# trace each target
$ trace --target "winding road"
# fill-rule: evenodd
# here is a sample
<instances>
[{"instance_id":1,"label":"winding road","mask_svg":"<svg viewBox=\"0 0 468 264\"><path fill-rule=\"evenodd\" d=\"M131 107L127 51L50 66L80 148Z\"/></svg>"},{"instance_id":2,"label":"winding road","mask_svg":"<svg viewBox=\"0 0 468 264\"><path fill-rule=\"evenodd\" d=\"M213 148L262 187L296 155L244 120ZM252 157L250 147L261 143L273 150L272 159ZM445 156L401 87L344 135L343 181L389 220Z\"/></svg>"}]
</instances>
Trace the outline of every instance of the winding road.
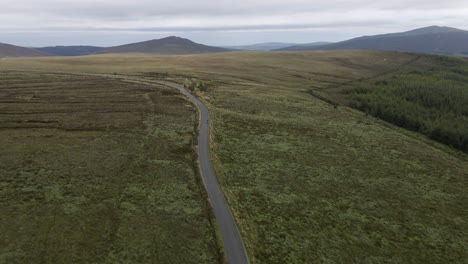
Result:
<instances>
[{"instance_id":1,"label":"winding road","mask_svg":"<svg viewBox=\"0 0 468 264\"><path fill-rule=\"evenodd\" d=\"M222 191L219 185L211 163L209 151L209 112L207 107L199 100L180 85L166 82L157 82L169 87L175 88L185 95L198 107L200 115L200 127L198 143L198 156L203 182L208 195L209 200L215 215L222 238L226 257L229 264L248 264L249 260L245 248L235 221Z\"/></svg>"}]
</instances>

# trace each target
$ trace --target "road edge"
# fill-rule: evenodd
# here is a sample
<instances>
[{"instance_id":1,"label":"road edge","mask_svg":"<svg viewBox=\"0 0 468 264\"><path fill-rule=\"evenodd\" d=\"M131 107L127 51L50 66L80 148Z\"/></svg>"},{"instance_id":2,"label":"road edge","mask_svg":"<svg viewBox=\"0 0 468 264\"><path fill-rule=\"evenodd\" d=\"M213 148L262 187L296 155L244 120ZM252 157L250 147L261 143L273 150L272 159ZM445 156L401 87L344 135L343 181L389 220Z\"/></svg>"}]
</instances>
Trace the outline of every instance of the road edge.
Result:
<instances>
[{"instance_id":1,"label":"road edge","mask_svg":"<svg viewBox=\"0 0 468 264\"><path fill-rule=\"evenodd\" d=\"M201 100L187 90L180 84L166 81L154 81L154 83L177 89L193 104L194 104L199 114L198 131L198 141L199 143L197 147L198 159L198 163L201 177L212 209L216 219L218 231L221 236L223 243L224 254L225 258L229 264L250 264L249 255L233 213L227 201L228 201L220 185L214 172L214 168L211 163L210 146L209 142L211 133L209 109ZM204 175L202 167L200 163L201 156L200 151L201 131L203 128L203 118L207 119L207 126L203 129L208 130L207 139L208 141L206 146L208 153L208 164L207 168L208 175ZM219 215L220 204L219 203L223 204L222 209L226 210L229 216L228 220L233 222L234 228L230 228L226 229L225 223L221 222L216 215L217 210ZM225 245L233 243L225 237L226 233L232 236L238 236L238 241L237 250L233 248L230 249ZM209 187L211 185L217 186L216 195L212 191L210 194ZM209 197L218 196L219 200L215 201L215 200ZM214 203L218 203L218 206L214 206ZM203 116L203 112L205 112L205 117ZM212 176L210 179L209 173Z\"/></svg>"}]
</instances>

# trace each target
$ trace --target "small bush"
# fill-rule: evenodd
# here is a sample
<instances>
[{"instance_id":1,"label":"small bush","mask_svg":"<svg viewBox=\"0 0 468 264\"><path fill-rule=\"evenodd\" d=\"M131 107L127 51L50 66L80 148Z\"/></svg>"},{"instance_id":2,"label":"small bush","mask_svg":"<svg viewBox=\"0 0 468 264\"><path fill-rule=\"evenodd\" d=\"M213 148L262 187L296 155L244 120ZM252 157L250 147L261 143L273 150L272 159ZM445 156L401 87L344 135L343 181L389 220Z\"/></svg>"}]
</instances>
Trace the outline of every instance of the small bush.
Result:
<instances>
[{"instance_id":1,"label":"small bush","mask_svg":"<svg viewBox=\"0 0 468 264\"><path fill-rule=\"evenodd\" d=\"M204 81L202 81L194 78L192 79L185 79L184 83L184 87L188 90L193 92L196 91L206 91L207 89L207 87Z\"/></svg>"}]
</instances>

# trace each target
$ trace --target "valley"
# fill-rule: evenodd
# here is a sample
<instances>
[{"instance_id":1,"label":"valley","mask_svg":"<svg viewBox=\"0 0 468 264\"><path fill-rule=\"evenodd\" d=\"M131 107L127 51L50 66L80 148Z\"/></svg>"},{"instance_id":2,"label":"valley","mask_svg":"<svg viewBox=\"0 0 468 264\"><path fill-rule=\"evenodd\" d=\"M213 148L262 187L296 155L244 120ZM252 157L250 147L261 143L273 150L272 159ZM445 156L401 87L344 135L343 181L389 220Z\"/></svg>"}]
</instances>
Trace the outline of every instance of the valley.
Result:
<instances>
[{"instance_id":1,"label":"valley","mask_svg":"<svg viewBox=\"0 0 468 264\"><path fill-rule=\"evenodd\" d=\"M430 139L424 135L401 128L353 108L346 89L370 88L378 82L397 82L402 75L406 79L417 70L424 72L435 66L463 62L443 61L415 54L374 51L316 51L312 52L239 52L168 56L129 54L116 54L69 58L53 57L8 59L0 63L2 87L5 95L1 118L5 135L1 156L6 176L2 177L4 210L16 220L13 208L23 208L26 216L40 204L58 215L56 223L44 231L49 241L41 256L60 258L60 247L79 240L72 235L59 237L66 226L67 212L91 215L113 208L115 219L120 223L114 248L140 247L142 251L130 250L142 258L151 251L144 236L137 237L133 234L160 234L162 245L174 245L164 250L166 260L175 256L188 263L213 262L220 259L215 252L223 252L219 242L215 241L206 202L192 163L195 110L176 90L158 85L149 87L144 83L161 81L203 83L192 91L210 110L210 153L216 175L238 226L252 263L462 263L466 257L466 217L468 157L465 153ZM32 228L24 230L23 242L1 253L5 256L24 251L40 219L26 218L2 224L15 231L16 222ZM23 201L16 201L17 194L36 186L41 178L45 187L31 192L31 197ZM77 78L82 85L65 85L63 78ZM15 139L19 136L29 140L42 139L39 146ZM21 182L14 181L16 168L24 168ZM101 157L117 156L116 164L108 163ZM82 177L116 184L109 185L87 180L79 183ZM109 201L100 206L89 199L105 200L107 194ZM146 223L144 217L157 218L148 226L134 223ZM75 195L68 184L84 188ZM85 223L108 215L82 218ZM43 82L44 78L55 78L52 86ZM98 189L101 196L95 198L91 186ZM101 259L112 260L110 252ZM77 74L81 77L54 77ZM163 232L175 232L173 237ZM46 159L50 164L43 168Z\"/></svg>"}]
</instances>

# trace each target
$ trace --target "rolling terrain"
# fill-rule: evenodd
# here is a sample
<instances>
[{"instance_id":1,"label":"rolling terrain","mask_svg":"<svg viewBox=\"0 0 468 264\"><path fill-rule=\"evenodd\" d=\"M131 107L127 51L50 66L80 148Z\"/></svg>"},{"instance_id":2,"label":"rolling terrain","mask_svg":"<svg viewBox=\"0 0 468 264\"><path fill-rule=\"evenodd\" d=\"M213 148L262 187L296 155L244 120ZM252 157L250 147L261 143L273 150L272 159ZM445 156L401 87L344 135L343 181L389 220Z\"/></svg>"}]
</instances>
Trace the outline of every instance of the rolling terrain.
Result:
<instances>
[{"instance_id":1,"label":"rolling terrain","mask_svg":"<svg viewBox=\"0 0 468 264\"><path fill-rule=\"evenodd\" d=\"M222 48L237 50L241 50L262 51L269 51L283 48L292 46L297 44L290 43L272 42L269 42L265 43L260 43L248 45L230 46L226 46Z\"/></svg>"},{"instance_id":2,"label":"rolling terrain","mask_svg":"<svg viewBox=\"0 0 468 264\"><path fill-rule=\"evenodd\" d=\"M466 62L440 59L447 57L376 51L318 51L314 52L236 52L196 55L166 56L126 54L65 58L52 57L4 60L0 64L0 72L13 70L72 73L109 74L118 78L138 78L145 82L166 80L181 83L204 83L193 88L193 92L209 109L211 117L211 156L217 177L239 227L252 263L463 263L468 257L466 250L468 226L466 219L468 155L433 140L424 135L398 127L348 106L354 99L353 93L347 93L344 89L360 89L386 81L390 87L396 87L408 79L421 78L444 80L451 84L445 89L466 89L457 82L462 80ZM178 118L187 118L188 112L177 115L164 113L154 122L156 139L169 133L174 141L189 132L174 134L175 128L155 126L158 124L181 124ZM2 148L2 164L9 164L10 152L20 141L11 136L9 148ZM180 107L180 101L162 104L164 100L155 104L157 111ZM49 144L39 149L60 153L67 144ZM4 201L19 196L7 194L13 187L9 182L1 196ZM121 147L139 148L140 144L127 144L124 140ZM132 136L145 128L132 125ZM190 259L192 251L185 251L178 257ZM1 121L22 120L3 115ZM57 120L52 118L37 116L34 120ZM13 90L9 90L10 100L17 100ZM142 185L134 187L133 192L147 189ZM72 109L87 109L86 105L78 105ZM181 196L171 196L175 204ZM398 96L391 88L390 97ZM31 161L41 158L31 154ZM118 94L134 94L118 90ZM451 68L459 73L450 75ZM143 151L141 157L152 154ZM94 167L81 165L91 171ZM160 140L154 146L164 145ZM31 168L40 167L33 162ZM35 222L26 218L25 223ZM144 107L142 103L133 107ZM13 164L11 168L23 166ZM25 207L25 213L32 209Z\"/></svg>"},{"instance_id":3,"label":"rolling terrain","mask_svg":"<svg viewBox=\"0 0 468 264\"><path fill-rule=\"evenodd\" d=\"M216 263L219 257L208 204L197 179L192 144L197 111L177 92L162 85L126 82L113 78L71 74L1 70L0 78L0 210L0 263L116 263L124 260L129 263Z\"/></svg>"},{"instance_id":4,"label":"rolling terrain","mask_svg":"<svg viewBox=\"0 0 468 264\"><path fill-rule=\"evenodd\" d=\"M278 50L287 51L316 50L377 50L407 52L428 53L451 54L468 54L468 31L461 30L453 28L445 27L432 26L406 32L371 36L366 36L331 44L320 46L294 46Z\"/></svg>"},{"instance_id":5,"label":"rolling terrain","mask_svg":"<svg viewBox=\"0 0 468 264\"><path fill-rule=\"evenodd\" d=\"M288 47L292 47L303 46L311 47L323 45L330 44L330 42L320 42L304 44L283 43L281 42L269 42L265 43L261 43L249 45L235 46L227 46L223 48L225 48L237 50L241 50L262 51L270 51L283 49L287 50Z\"/></svg>"},{"instance_id":6,"label":"rolling terrain","mask_svg":"<svg viewBox=\"0 0 468 264\"><path fill-rule=\"evenodd\" d=\"M48 54L59 56L81 56L93 54L105 48L102 47L90 46L53 46L49 47L35 48L35 49Z\"/></svg>"},{"instance_id":7,"label":"rolling terrain","mask_svg":"<svg viewBox=\"0 0 468 264\"><path fill-rule=\"evenodd\" d=\"M314 48L327 45L332 44L332 42L313 42L315 43L298 44L286 47L280 48L271 51L295 51L303 49L306 50L310 48Z\"/></svg>"},{"instance_id":8,"label":"rolling terrain","mask_svg":"<svg viewBox=\"0 0 468 264\"><path fill-rule=\"evenodd\" d=\"M200 44L193 42L187 39L176 37L168 37L161 39L147 41L119 46L107 48L101 50L95 53L101 54L114 53L146 53L169 54L198 54L203 53L226 52L230 50L222 48L217 47L213 47Z\"/></svg>"},{"instance_id":9,"label":"rolling terrain","mask_svg":"<svg viewBox=\"0 0 468 264\"><path fill-rule=\"evenodd\" d=\"M46 53L32 49L15 46L13 45L0 43L0 58L11 57L30 57L49 56Z\"/></svg>"}]
</instances>

